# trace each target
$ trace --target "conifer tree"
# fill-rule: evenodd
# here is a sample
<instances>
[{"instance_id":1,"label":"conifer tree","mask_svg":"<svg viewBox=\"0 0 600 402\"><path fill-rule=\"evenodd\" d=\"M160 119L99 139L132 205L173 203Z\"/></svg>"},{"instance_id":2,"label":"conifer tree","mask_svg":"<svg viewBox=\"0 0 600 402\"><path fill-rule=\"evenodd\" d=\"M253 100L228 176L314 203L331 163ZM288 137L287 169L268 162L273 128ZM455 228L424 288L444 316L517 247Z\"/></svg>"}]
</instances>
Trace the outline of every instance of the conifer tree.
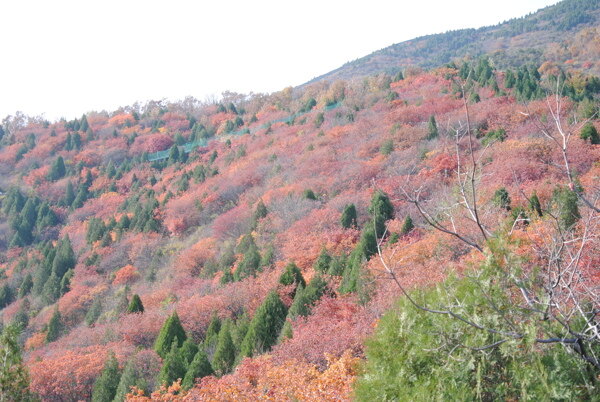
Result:
<instances>
[{"instance_id":1,"label":"conifer tree","mask_svg":"<svg viewBox=\"0 0 600 402\"><path fill-rule=\"evenodd\" d=\"M296 264L290 261L286 266L282 274L279 279L279 283L286 286L293 284L299 285L300 283L303 287L307 285L304 279L300 270Z\"/></svg>"},{"instance_id":2,"label":"conifer tree","mask_svg":"<svg viewBox=\"0 0 600 402\"><path fill-rule=\"evenodd\" d=\"M412 219L410 215L407 215L403 223L401 230L401 234L404 235L408 234L409 233L414 229L414 225Z\"/></svg>"},{"instance_id":3,"label":"conifer tree","mask_svg":"<svg viewBox=\"0 0 600 402\"><path fill-rule=\"evenodd\" d=\"M105 364L101 373L94 384L92 395L92 402L112 402L115 397L118 385L119 385L121 374L119 369L118 362L113 352L111 352L109 357Z\"/></svg>"},{"instance_id":4,"label":"conifer tree","mask_svg":"<svg viewBox=\"0 0 600 402\"><path fill-rule=\"evenodd\" d=\"M141 299L138 294L134 294L127 308L127 313L142 313L144 312L144 308Z\"/></svg>"},{"instance_id":5,"label":"conifer tree","mask_svg":"<svg viewBox=\"0 0 600 402\"><path fill-rule=\"evenodd\" d=\"M201 378L207 376L213 375L214 373L211 363L210 363L206 354L203 350L199 350L194 357L187 370L184 378L182 382L182 386L185 391L193 387L196 378Z\"/></svg>"},{"instance_id":6,"label":"conifer tree","mask_svg":"<svg viewBox=\"0 0 600 402\"><path fill-rule=\"evenodd\" d=\"M293 338L293 330L292 325L290 320L286 320L283 326L277 342L279 344L285 341L285 340Z\"/></svg>"},{"instance_id":7,"label":"conifer tree","mask_svg":"<svg viewBox=\"0 0 600 402\"><path fill-rule=\"evenodd\" d=\"M66 168L62 156L58 156L58 157L53 163L48 174L48 179L51 181L55 181L65 176L66 172Z\"/></svg>"},{"instance_id":8,"label":"conifer tree","mask_svg":"<svg viewBox=\"0 0 600 402\"><path fill-rule=\"evenodd\" d=\"M380 238L384 235L385 229L385 222L390 219L392 219L394 215L394 208L388 196L380 190L377 190L372 197L370 205L368 210L372 218L372 222L374 222L376 237Z\"/></svg>"},{"instance_id":9,"label":"conifer tree","mask_svg":"<svg viewBox=\"0 0 600 402\"><path fill-rule=\"evenodd\" d=\"M176 341L178 346L181 346L187 338L176 311L165 321L165 322L154 344L154 349L158 355L164 358L169 352L174 341Z\"/></svg>"},{"instance_id":10,"label":"conifer tree","mask_svg":"<svg viewBox=\"0 0 600 402\"><path fill-rule=\"evenodd\" d=\"M194 357L197 353L199 349L197 345L190 339L186 339L181 347L181 354L184 360L186 367L190 364Z\"/></svg>"},{"instance_id":11,"label":"conifer tree","mask_svg":"<svg viewBox=\"0 0 600 402\"><path fill-rule=\"evenodd\" d=\"M19 287L18 298L22 298L28 294L29 294L33 286L33 279L31 273L27 273L27 274L23 279L20 286Z\"/></svg>"},{"instance_id":12,"label":"conifer tree","mask_svg":"<svg viewBox=\"0 0 600 402\"><path fill-rule=\"evenodd\" d=\"M323 247L318 257L313 266L316 272L326 273L328 270L331 263L332 258L328 253L325 247Z\"/></svg>"},{"instance_id":13,"label":"conifer tree","mask_svg":"<svg viewBox=\"0 0 600 402\"><path fill-rule=\"evenodd\" d=\"M53 315L50 320L48 326L46 337L46 343L52 342L56 340L60 337L63 327L61 315L57 307Z\"/></svg>"},{"instance_id":14,"label":"conifer tree","mask_svg":"<svg viewBox=\"0 0 600 402\"><path fill-rule=\"evenodd\" d=\"M135 358L131 358L127 363L120 378L113 401L116 402L123 402L127 394L131 392L131 387L135 386L140 387L141 383L137 372Z\"/></svg>"},{"instance_id":15,"label":"conifer tree","mask_svg":"<svg viewBox=\"0 0 600 402\"><path fill-rule=\"evenodd\" d=\"M291 319L294 319L299 316L307 316L310 314L309 303L304 286L300 285L297 287L293 302L289 309L287 317Z\"/></svg>"},{"instance_id":16,"label":"conifer tree","mask_svg":"<svg viewBox=\"0 0 600 402\"><path fill-rule=\"evenodd\" d=\"M287 310L276 291L271 291L255 313L241 347L241 355L250 357L258 353L268 352L276 342L280 331L285 321Z\"/></svg>"},{"instance_id":17,"label":"conifer tree","mask_svg":"<svg viewBox=\"0 0 600 402\"><path fill-rule=\"evenodd\" d=\"M345 206L340 219L340 222L343 228L349 228L358 226L357 219L357 213L356 208L354 204L349 204Z\"/></svg>"},{"instance_id":18,"label":"conifer tree","mask_svg":"<svg viewBox=\"0 0 600 402\"><path fill-rule=\"evenodd\" d=\"M56 252L56 254L52 263L52 271L60 280L69 269L73 269L76 263L76 259L74 254L69 236L65 234L65 237L61 241Z\"/></svg>"},{"instance_id":19,"label":"conifer tree","mask_svg":"<svg viewBox=\"0 0 600 402\"><path fill-rule=\"evenodd\" d=\"M535 211L538 215L540 217L544 216L543 215L543 214L540 201L536 193L535 191L529 200L529 206L531 210Z\"/></svg>"},{"instance_id":20,"label":"conifer tree","mask_svg":"<svg viewBox=\"0 0 600 402\"><path fill-rule=\"evenodd\" d=\"M29 378L27 370L23 363L21 351L18 340L20 329L15 325L10 325L0 330L0 400L5 401L27 401L32 400L29 389Z\"/></svg>"},{"instance_id":21,"label":"conifer tree","mask_svg":"<svg viewBox=\"0 0 600 402\"><path fill-rule=\"evenodd\" d=\"M162 385L170 385L179 379L183 379L186 373L185 363L178 345L177 340L173 340L169 353L165 357L163 365L159 374L159 383Z\"/></svg>"},{"instance_id":22,"label":"conifer tree","mask_svg":"<svg viewBox=\"0 0 600 402\"><path fill-rule=\"evenodd\" d=\"M436 138L440 135L439 134L436 121L434 116L433 115L429 117L428 128L427 140L431 140Z\"/></svg>"},{"instance_id":23,"label":"conifer tree","mask_svg":"<svg viewBox=\"0 0 600 402\"><path fill-rule=\"evenodd\" d=\"M600 144L600 135L599 135L597 130L593 124L589 122L583 126L580 133L580 138L586 141L590 141L591 144Z\"/></svg>"},{"instance_id":24,"label":"conifer tree","mask_svg":"<svg viewBox=\"0 0 600 402\"><path fill-rule=\"evenodd\" d=\"M223 375L229 373L233 368L236 356L235 346L233 343L230 331L230 327L228 323L225 323L222 327L219 333L218 340L212 363L213 368L218 375Z\"/></svg>"}]
</instances>

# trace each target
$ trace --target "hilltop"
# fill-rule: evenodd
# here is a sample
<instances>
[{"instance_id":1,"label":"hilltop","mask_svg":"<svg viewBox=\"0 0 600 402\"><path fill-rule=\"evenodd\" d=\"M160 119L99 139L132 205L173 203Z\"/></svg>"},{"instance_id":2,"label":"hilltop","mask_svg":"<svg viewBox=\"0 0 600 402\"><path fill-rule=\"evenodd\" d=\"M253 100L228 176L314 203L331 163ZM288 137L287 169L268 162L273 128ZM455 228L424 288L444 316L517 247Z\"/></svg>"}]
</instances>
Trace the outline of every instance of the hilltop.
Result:
<instances>
[{"instance_id":1,"label":"hilltop","mask_svg":"<svg viewBox=\"0 0 600 402\"><path fill-rule=\"evenodd\" d=\"M565 0L526 16L509 20L494 26L483 27L478 29L465 29L430 35L395 44L348 63L332 71L315 78L309 82L344 80L371 75L384 72L392 75L398 71L411 67L432 68L439 67L454 60L467 57L476 58L482 55L489 55L496 66L501 69L518 66L529 63L540 64L547 61L568 65L588 71L596 75L600 74L600 33L597 28L600 23L600 3L595 0Z\"/></svg>"}]
</instances>

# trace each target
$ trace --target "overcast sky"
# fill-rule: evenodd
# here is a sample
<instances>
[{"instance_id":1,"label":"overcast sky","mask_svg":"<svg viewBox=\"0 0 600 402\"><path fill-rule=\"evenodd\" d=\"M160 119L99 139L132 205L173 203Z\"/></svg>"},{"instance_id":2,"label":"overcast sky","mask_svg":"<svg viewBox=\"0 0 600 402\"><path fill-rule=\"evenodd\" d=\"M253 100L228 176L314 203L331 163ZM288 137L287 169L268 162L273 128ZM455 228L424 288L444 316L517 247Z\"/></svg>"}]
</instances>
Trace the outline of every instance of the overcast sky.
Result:
<instances>
[{"instance_id":1,"label":"overcast sky","mask_svg":"<svg viewBox=\"0 0 600 402\"><path fill-rule=\"evenodd\" d=\"M167 98L175 100L190 95L200 99L229 90L239 92L273 92L288 86L295 86L381 48L422 35L455 29L485 26L530 13L557 0L512 0L494 1L472 0L434 1L370 0L366 1L304 0L295 2L282 0L203 0L194 1L172 0L0 0L0 43L2 50L0 61L0 118L19 110L29 115L43 114L52 120L63 116L70 119L90 110L110 110L138 101Z\"/></svg>"}]
</instances>

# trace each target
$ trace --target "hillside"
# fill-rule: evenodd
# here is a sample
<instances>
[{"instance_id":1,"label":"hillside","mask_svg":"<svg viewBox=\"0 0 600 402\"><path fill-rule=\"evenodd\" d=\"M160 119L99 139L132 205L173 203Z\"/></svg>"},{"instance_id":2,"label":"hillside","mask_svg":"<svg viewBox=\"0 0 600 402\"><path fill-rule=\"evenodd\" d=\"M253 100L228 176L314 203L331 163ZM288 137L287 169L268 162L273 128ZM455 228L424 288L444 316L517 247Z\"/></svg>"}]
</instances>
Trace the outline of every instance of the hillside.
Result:
<instances>
[{"instance_id":1,"label":"hillside","mask_svg":"<svg viewBox=\"0 0 600 402\"><path fill-rule=\"evenodd\" d=\"M455 60L467 57L476 58L485 54L490 55L495 65L499 68L513 67L528 63L541 64L544 60L585 69L593 74L600 75L600 33L597 28L600 24L600 2L593 0L565 0L524 17L512 19L494 26L483 27L478 29L465 29L430 35L395 44L343 65L337 69L315 78L309 82L342 80L371 75L383 72L392 74L410 67L435 68Z\"/></svg>"},{"instance_id":2,"label":"hillside","mask_svg":"<svg viewBox=\"0 0 600 402\"><path fill-rule=\"evenodd\" d=\"M14 392L12 400L28 400L27 389L44 401L121 400L134 388L129 400L222 400L357 400L430 399L548 399L585 400L597 393L598 347L600 200L597 187L600 168L599 78L551 63L500 70L485 58L426 71L408 71L396 80L380 74L359 81L320 82L267 95L227 94L220 103L203 103L190 98L180 102L150 102L109 112L91 112L75 120L53 122L21 115L4 118L0 135L0 310L3 332L0 353L16 356L21 346L24 365L15 357L13 367L28 370L29 380L17 370L0 375L2 392ZM562 93L552 95L558 79Z\"/></svg>"}]
</instances>

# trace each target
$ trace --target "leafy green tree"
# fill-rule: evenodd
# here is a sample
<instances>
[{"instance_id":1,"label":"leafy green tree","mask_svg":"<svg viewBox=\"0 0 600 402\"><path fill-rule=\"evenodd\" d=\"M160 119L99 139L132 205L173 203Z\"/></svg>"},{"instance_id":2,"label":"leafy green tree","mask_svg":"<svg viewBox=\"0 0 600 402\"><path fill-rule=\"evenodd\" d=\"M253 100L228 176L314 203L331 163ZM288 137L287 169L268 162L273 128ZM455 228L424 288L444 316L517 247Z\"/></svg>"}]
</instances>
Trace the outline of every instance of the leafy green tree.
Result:
<instances>
[{"instance_id":1,"label":"leafy green tree","mask_svg":"<svg viewBox=\"0 0 600 402\"><path fill-rule=\"evenodd\" d=\"M268 352L276 342L280 331L285 321L287 310L276 291L271 291L255 313L241 347L241 355L250 357L258 353Z\"/></svg>"},{"instance_id":2,"label":"leafy green tree","mask_svg":"<svg viewBox=\"0 0 600 402\"><path fill-rule=\"evenodd\" d=\"M46 337L46 342L49 343L54 341L58 339L61 335L63 328L62 318L58 308L56 308L49 322Z\"/></svg>"},{"instance_id":3,"label":"leafy green tree","mask_svg":"<svg viewBox=\"0 0 600 402\"><path fill-rule=\"evenodd\" d=\"M142 313L144 312L144 308L141 299L138 294L134 294L127 308L127 313Z\"/></svg>"},{"instance_id":4,"label":"leafy green tree","mask_svg":"<svg viewBox=\"0 0 600 402\"><path fill-rule=\"evenodd\" d=\"M194 357L187 370L183 380L182 385L183 389L187 390L193 387L195 379L200 378L207 376L213 375L214 371L210 362L205 352L201 350L199 350Z\"/></svg>"},{"instance_id":5,"label":"leafy green tree","mask_svg":"<svg viewBox=\"0 0 600 402\"><path fill-rule=\"evenodd\" d=\"M66 173L66 169L65 165L64 160L62 156L58 156L51 166L50 170L48 174L48 179L51 181L55 181L64 177Z\"/></svg>"},{"instance_id":6,"label":"leafy green tree","mask_svg":"<svg viewBox=\"0 0 600 402\"><path fill-rule=\"evenodd\" d=\"M165 358L159 374L159 383L163 385L170 385L179 379L183 379L186 373L186 365L176 340L174 340L168 353Z\"/></svg>"},{"instance_id":7,"label":"leafy green tree","mask_svg":"<svg viewBox=\"0 0 600 402\"><path fill-rule=\"evenodd\" d=\"M591 144L600 144L600 135L599 135L597 130L593 124L589 122L583 126L580 132L580 138L586 141L590 141Z\"/></svg>"},{"instance_id":8,"label":"leafy green tree","mask_svg":"<svg viewBox=\"0 0 600 402\"><path fill-rule=\"evenodd\" d=\"M174 341L176 341L179 348L187 338L186 334L182 326L179 317L175 311L164 323L154 344L154 349L158 355L164 358L169 352Z\"/></svg>"},{"instance_id":9,"label":"leafy green tree","mask_svg":"<svg viewBox=\"0 0 600 402\"><path fill-rule=\"evenodd\" d=\"M290 261L286 266L282 274L279 279L279 283L286 286L293 284L299 285L306 286L306 283L304 279L300 270L296 264Z\"/></svg>"},{"instance_id":10,"label":"leafy green tree","mask_svg":"<svg viewBox=\"0 0 600 402\"><path fill-rule=\"evenodd\" d=\"M357 213L356 208L354 204L349 204L345 206L340 219L340 222L343 228L349 228L358 226L357 217Z\"/></svg>"},{"instance_id":11,"label":"leafy green tree","mask_svg":"<svg viewBox=\"0 0 600 402\"><path fill-rule=\"evenodd\" d=\"M121 375L115 354L111 352L100 375L94 384L91 401L94 402L112 402L115 397L118 385L120 381Z\"/></svg>"},{"instance_id":12,"label":"leafy green tree","mask_svg":"<svg viewBox=\"0 0 600 402\"><path fill-rule=\"evenodd\" d=\"M26 368L23 363L21 351L18 341L20 330L16 325L10 325L3 328L0 333L0 401L29 401L34 400L29 390L29 376Z\"/></svg>"},{"instance_id":13,"label":"leafy green tree","mask_svg":"<svg viewBox=\"0 0 600 402\"><path fill-rule=\"evenodd\" d=\"M436 121L435 116L431 115L429 119L428 124L428 131L426 139L431 140L436 138L440 135L439 134Z\"/></svg>"},{"instance_id":14,"label":"leafy green tree","mask_svg":"<svg viewBox=\"0 0 600 402\"><path fill-rule=\"evenodd\" d=\"M233 368L236 356L236 349L233 343L230 331L230 327L228 323L225 323L222 327L219 333L218 340L212 363L213 368L218 375L223 375L229 373Z\"/></svg>"}]
</instances>

